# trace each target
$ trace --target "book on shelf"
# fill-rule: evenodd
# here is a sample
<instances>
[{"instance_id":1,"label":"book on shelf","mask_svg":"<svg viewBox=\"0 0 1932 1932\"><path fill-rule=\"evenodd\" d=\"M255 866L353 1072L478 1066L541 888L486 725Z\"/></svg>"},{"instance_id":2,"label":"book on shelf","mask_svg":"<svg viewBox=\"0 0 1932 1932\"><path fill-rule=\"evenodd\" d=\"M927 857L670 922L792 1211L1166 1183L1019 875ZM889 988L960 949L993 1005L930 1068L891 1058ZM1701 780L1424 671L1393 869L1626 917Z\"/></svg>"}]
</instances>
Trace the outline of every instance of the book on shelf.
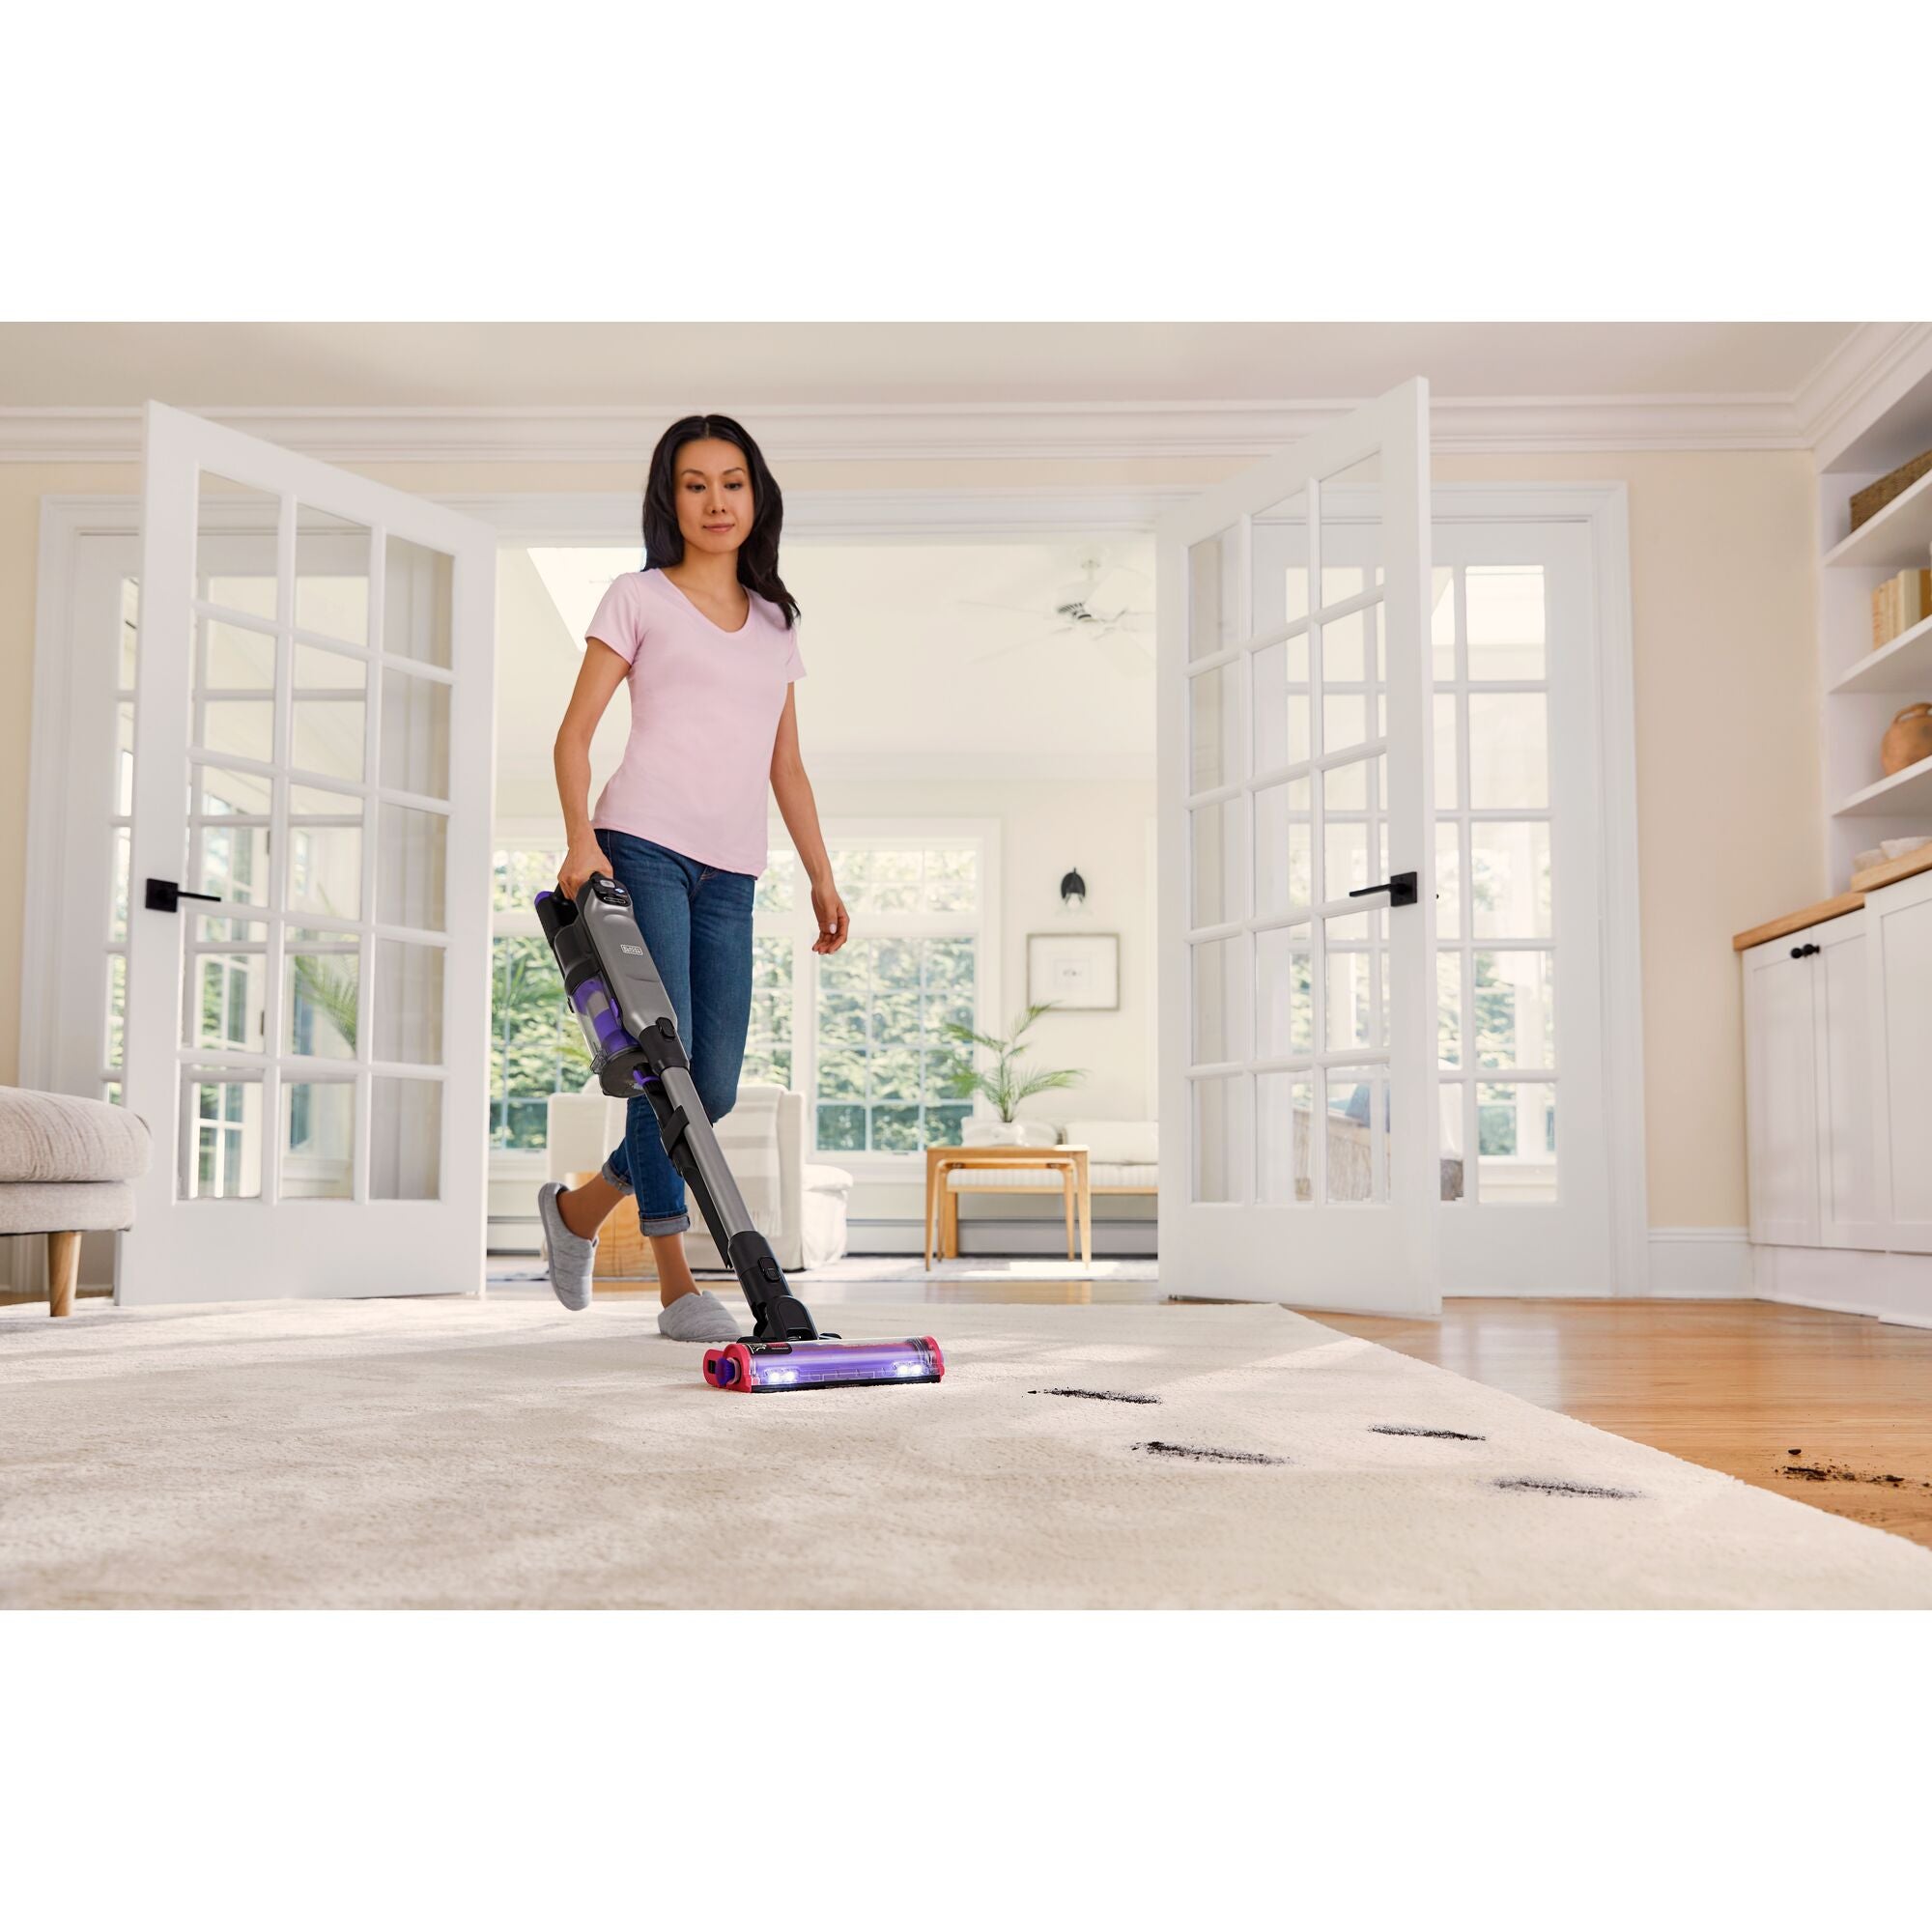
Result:
<instances>
[{"instance_id":1,"label":"book on shelf","mask_svg":"<svg viewBox=\"0 0 1932 1932\"><path fill-rule=\"evenodd\" d=\"M1872 647L1877 650L1932 614L1932 567L1901 571L1872 591Z\"/></svg>"}]
</instances>

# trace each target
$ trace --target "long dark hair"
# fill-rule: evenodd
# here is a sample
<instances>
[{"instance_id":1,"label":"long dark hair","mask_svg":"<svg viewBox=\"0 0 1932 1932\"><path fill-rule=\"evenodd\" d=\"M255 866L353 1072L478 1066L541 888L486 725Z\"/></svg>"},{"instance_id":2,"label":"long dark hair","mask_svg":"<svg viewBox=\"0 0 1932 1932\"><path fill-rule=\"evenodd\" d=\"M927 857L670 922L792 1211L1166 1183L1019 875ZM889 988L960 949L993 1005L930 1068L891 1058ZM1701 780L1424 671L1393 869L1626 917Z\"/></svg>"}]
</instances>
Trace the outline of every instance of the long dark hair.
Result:
<instances>
[{"instance_id":1,"label":"long dark hair","mask_svg":"<svg viewBox=\"0 0 1932 1932\"><path fill-rule=\"evenodd\" d=\"M677 420L665 431L652 453L642 505L642 528L647 569L681 563L685 550L675 500L675 466L678 450L689 441L711 439L732 443L744 453L755 508L751 528L736 554L738 582L778 607L789 630L800 614L800 608L785 586L777 569L782 519L782 495L755 441L735 419L717 414L698 414Z\"/></svg>"}]
</instances>

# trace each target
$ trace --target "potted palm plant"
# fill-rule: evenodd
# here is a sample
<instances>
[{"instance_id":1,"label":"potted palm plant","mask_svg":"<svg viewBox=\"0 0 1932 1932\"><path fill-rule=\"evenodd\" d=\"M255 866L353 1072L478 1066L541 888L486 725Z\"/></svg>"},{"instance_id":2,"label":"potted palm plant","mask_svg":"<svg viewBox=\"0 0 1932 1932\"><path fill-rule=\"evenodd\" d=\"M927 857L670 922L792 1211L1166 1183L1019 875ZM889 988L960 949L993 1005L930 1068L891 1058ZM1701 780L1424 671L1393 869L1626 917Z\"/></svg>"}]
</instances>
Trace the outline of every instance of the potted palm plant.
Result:
<instances>
[{"instance_id":1,"label":"potted palm plant","mask_svg":"<svg viewBox=\"0 0 1932 1932\"><path fill-rule=\"evenodd\" d=\"M1084 1069L1029 1069L1019 1065L1031 1048L1026 1037L1036 1022L1057 1003L1031 1004L1014 1021L1006 1038L982 1034L960 1022L948 1022L947 1032L963 1051L947 1082L952 1097L983 1097L997 1111L997 1122L968 1122L961 1138L969 1145L1051 1145L1058 1137L1057 1130L1044 1123L1021 1122L1014 1118L1022 1102L1040 1093L1072 1088L1086 1078ZM994 1056L990 1067L978 1065L973 1052L978 1047Z\"/></svg>"}]
</instances>

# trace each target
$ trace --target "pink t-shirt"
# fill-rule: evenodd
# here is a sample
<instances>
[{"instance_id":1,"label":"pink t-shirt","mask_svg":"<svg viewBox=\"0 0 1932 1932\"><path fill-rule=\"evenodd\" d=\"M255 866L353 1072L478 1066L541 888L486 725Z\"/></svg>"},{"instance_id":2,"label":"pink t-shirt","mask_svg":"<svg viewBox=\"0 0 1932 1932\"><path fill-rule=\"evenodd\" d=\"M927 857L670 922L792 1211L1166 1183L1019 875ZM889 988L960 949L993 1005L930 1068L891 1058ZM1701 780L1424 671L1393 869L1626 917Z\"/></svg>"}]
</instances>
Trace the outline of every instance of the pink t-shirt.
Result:
<instances>
[{"instance_id":1,"label":"pink t-shirt","mask_svg":"<svg viewBox=\"0 0 1932 1932\"><path fill-rule=\"evenodd\" d=\"M713 622L658 568L616 577L600 603L585 633L630 664L631 731L621 761L601 793L592 814L593 826L640 836L712 867L757 875L768 864L767 801L772 752L789 683L805 675L795 629L786 629L780 608L748 588L750 614L739 632L727 632Z\"/></svg>"}]
</instances>

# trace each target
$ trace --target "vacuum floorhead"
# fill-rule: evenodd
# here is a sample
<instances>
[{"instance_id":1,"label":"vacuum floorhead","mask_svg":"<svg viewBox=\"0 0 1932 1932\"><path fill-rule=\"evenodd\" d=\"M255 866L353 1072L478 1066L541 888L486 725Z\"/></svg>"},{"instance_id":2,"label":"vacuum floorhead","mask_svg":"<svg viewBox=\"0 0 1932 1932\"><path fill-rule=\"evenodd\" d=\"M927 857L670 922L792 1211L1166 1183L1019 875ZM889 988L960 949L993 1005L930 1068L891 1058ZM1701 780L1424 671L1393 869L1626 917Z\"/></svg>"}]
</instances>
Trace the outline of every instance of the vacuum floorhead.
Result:
<instances>
[{"instance_id":1,"label":"vacuum floorhead","mask_svg":"<svg viewBox=\"0 0 1932 1932\"><path fill-rule=\"evenodd\" d=\"M944 1377L944 1359L938 1343L930 1337L851 1342L837 1339L782 1342L736 1342L705 1352L703 1375L710 1386L733 1392L763 1392L791 1389L936 1382Z\"/></svg>"}]
</instances>

